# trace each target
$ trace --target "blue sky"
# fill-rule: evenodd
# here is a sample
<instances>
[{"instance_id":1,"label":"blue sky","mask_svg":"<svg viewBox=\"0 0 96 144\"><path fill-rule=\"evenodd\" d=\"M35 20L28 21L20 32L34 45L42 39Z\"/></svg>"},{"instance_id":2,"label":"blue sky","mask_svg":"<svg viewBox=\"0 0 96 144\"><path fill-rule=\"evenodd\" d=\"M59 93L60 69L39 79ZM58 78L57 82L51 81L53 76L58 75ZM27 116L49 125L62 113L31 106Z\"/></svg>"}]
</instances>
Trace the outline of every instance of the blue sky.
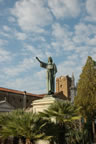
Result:
<instances>
[{"instance_id":1,"label":"blue sky","mask_svg":"<svg viewBox=\"0 0 96 144\"><path fill-rule=\"evenodd\" d=\"M5 87L13 89L21 90L25 90L29 92L36 93L46 93L46 70L40 68L39 64L34 57L38 56L42 61L47 62L48 57L52 56L54 62L56 63L58 70L56 77L63 75L67 75L71 76L73 72L77 81L88 56L90 55L96 61L96 0L0 0L0 87Z\"/></svg>"}]
</instances>

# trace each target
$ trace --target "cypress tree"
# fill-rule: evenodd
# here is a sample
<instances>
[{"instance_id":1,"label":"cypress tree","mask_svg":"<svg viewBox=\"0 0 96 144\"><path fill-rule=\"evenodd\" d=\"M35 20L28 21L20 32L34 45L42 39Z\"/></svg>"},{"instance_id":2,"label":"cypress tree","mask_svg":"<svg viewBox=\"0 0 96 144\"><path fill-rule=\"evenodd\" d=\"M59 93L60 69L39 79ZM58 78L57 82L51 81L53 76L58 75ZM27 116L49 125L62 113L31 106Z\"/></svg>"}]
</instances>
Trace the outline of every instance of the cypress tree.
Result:
<instances>
[{"instance_id":1,"label":"cypress tree","mask_svg":"<svg viewBox=\"0 0 96 144\"><path fill-rule=\"evenodd\" d=\"M89 119L89 118L94 119L96 112L96 70L95 65L96 67L96 62L92 60L92 59L89 55L85 65L82 70L82 72L80 76L79 83L78 81L77 96L75 98L75 104L81 107L81 111L80 109L81 114L84 118Z\"/></svg>"}]
</instances>

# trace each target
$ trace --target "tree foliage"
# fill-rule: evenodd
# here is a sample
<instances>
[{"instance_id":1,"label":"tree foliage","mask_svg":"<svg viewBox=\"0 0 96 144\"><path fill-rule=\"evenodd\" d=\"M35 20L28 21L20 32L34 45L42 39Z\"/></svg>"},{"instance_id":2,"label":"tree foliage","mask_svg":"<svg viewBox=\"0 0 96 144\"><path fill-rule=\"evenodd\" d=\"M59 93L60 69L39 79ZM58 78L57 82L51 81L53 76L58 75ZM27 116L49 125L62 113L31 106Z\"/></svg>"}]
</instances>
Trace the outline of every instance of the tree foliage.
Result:
<instances>
[{"instance_id":1,"label":"tree foliage","mask_svg":"<svg viewBox=\"0 0 96 144\"><path fill-rule=\"evenodd\" d=\"M8 138L9 137L15 137L19 138L23 140L23 139L31 141L30 143L34 143L34 141L44 137L44 133L42 132L41 131L43 124L42 120L37 116L39 115L34 114L31 112L25 112L22 110L17 110L9 113L3 114L0 115L0 137L4 139Z\"/></svg>"},{"instance_id":2,"label":"tree foliage","mask_svg":"<svg viewBox=\"0 0 96 144\"><path fill-rule=\"evenodd\" d=\"M53 103L48 109L43 112L40 113L40 114L43 119L48 121L52 123L51 124L49 127L49 132L45 131L45 134L48 135L52 136L53 140L54 141L58 144L67 144L68 137L70 140L71 136L70 137L69 132L73 130L75 127L75 121L81 118L78 115L78 110L73 104L68 101L57 101ZM51 126L53 123L53 127Z\"/></svg>"},{"instance_id":3,"label":"tree foliage","mask_svg":"<svg viewBox=\"0 0 96 144\"><path fill-rule=\"evenodd\" d=\"M80 77L78 84L77 92L77 96L75 98L75 104L81 107L80 112L81 113L83 117L88 118L94 118L96 109L96 75L95 60L94 62L90 56L89 55L86 63L85 66L84 66L81 74Z\"/></svg>"},{"instance_id":4,"label":"tree foliage","mask_svg":"<svg viewBox=\"0 0 96 144\"><path fill-rule=\"evenodd\" d=\"M43 112L42 112L39 114L35 114L31 112L26 112L22 110L17 110L9 113L1 114L0 115L0 138L4 138L4 139L12 137L14 138L14 144L18 144L18 140L21 139L23 144L28 143L33 144L38 140L40 139L49 140L51 144L54 144L54 142L57 144L82 144L88 144L90 143L86 143L88 140L88 136L85 140L86 133L81 134L83 133L80 131L78 131L78 128L77 123L79 118L81 118L78 115L78 110L76 106L75 106L71 103L67 101L58 101L54 103L48 108L48 109Z\"/></svg>"}]
</instances>

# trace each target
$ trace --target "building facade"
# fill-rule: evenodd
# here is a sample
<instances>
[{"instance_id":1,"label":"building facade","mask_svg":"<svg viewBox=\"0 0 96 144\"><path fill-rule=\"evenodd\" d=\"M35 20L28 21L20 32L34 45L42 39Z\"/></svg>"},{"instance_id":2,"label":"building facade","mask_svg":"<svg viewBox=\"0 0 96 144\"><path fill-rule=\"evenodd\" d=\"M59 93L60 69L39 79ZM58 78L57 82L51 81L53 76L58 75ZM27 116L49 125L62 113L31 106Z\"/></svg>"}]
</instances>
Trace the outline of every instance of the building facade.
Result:
<instances>
[{"instance_id":1,"label":"building facade","mask_svg":"<svg viewBox=\"0 0 96 144\"><path fill-rule=\"evenodd\" d=\"M1 88L0 86L0 101L4 101L6 98L6 102L7 102L13 107L15 108L13 109L17 109L20 108L21 109L29 107L33 100L35 100L43 97L43 93L42 95L36 95L31 93L27 93L25 90L24 92L22 91L14 90L6 88Z\"/></svg>"}]
</instances>

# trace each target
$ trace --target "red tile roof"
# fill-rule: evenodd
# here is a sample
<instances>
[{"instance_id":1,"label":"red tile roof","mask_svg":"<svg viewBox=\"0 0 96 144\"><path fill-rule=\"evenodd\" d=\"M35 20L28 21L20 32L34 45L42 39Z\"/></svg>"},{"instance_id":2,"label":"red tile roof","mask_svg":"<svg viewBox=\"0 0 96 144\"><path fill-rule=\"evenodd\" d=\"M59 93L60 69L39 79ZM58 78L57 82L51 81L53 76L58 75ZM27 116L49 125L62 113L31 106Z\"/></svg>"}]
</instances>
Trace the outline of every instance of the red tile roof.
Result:
<instances>
[{"instance_id":1,"label":"red tile roof","mask_svg":"<svg viewBox=\"0 0 96 144\"><path fill-rule=\"evenodd\" d=\"M25 91L14 90L12 89L4 88L0 87L0 91L8 92L11 93L20 94L24 95ZM41 98L44 97L45 94L37 94L27 93L26 91L26 95L30 96L41 97Z\"/></svg>"}]
</instances>

